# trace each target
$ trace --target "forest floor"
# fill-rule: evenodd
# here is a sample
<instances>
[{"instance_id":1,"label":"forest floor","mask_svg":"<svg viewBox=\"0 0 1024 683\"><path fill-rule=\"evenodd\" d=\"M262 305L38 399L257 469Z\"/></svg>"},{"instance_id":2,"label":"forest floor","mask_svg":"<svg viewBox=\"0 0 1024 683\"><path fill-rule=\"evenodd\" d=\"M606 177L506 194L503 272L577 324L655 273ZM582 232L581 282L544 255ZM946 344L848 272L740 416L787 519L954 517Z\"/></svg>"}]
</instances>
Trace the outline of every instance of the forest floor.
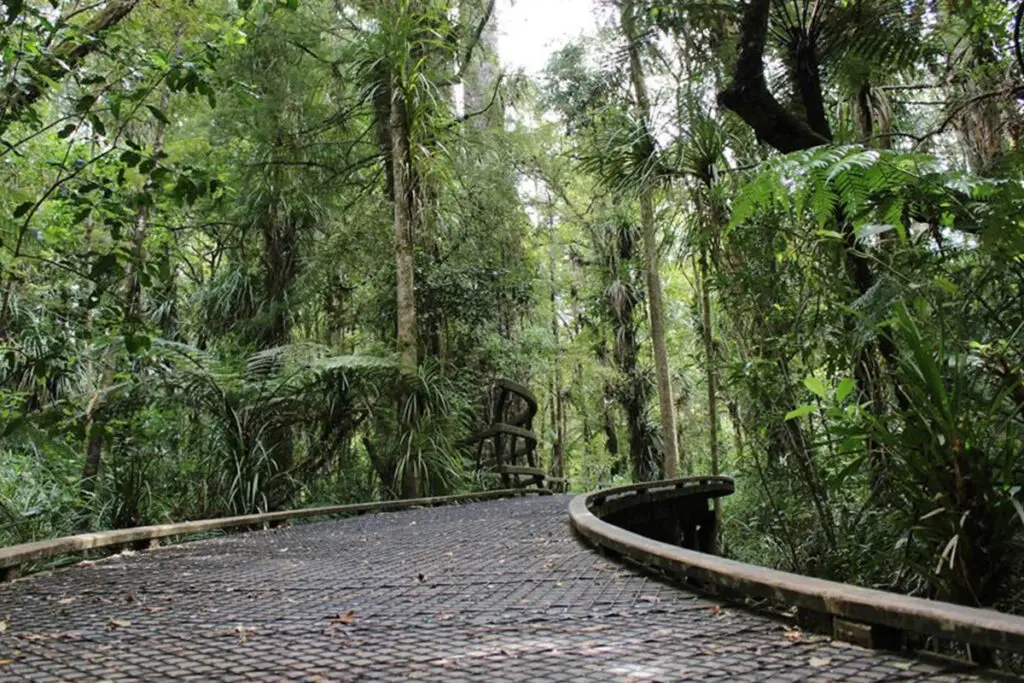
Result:
<instances>
[{"instance_id":1,"label":"forest floor","mask_svg":"<svg viewBox=\"0 0 1024 683\"><path fill-rule=\"evenodd\" d=\"M603 558L575 538L568 525L566 496L550 496L380 514L196 541L40 574L0 587L0 679L35 681L123 680L292 681L674 681L716 678L731 681L964 681L984 678L897 655L865 650L798 631L777 620L687 592Z\"/></svg>"}]
</instances>

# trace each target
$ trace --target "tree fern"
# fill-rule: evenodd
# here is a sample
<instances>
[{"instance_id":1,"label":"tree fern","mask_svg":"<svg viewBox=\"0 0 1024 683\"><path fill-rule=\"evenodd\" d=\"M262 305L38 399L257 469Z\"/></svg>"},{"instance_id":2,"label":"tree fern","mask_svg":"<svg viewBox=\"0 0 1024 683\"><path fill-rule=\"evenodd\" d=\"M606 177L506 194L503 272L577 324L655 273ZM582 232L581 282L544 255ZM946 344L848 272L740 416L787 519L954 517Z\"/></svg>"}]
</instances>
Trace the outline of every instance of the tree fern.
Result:
<instances>
[{"instance_id":1,"label":"tree fern","mask_svg":"<svg viewBox=\"0 0 1024 683\"><path fill-rule=\"evenodd\" d=\"M905 238L907 214L914 213L927 223L956 225L961 230L978 233L985 227L1000 232L1003 238L1012 235L1020 239L1019 214L993 212L995 208L1020 207L1024 201L1024 190L1019 183L982 178L965 172L944 170L938 160L924 155L851 146L832 146L798 152L772 160L742 189L735 201L731 225L735 227L766 211L790 210L799 219L820 229L835 218L839 209L854 226L858 237L867 238L893 230Z\"/></svg>"}]
</instances>

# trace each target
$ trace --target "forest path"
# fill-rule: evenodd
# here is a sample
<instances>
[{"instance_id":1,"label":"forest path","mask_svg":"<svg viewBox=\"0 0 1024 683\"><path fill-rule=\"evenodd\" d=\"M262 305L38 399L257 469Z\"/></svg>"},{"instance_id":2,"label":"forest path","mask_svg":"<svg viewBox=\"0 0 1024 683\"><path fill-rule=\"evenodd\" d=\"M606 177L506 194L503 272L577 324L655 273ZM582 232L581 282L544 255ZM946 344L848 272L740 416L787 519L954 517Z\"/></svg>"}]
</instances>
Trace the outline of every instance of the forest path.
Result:
<instances>
[{"instance_id":1,"label":"forest path","mask_svg":"<svg viewBox=\"0 0 1024 683\"><path fill-rule=\"evenodd\" d=\"M790 632L778 621L681 590L603 558L578 540L569 529L566 496L506 500L371 515L192 542L65 569L0 586L0 681L47 681L182 680L205 681L674 681L716 678L726 681L950 681L983 680L925 663Z\"/></svg>"}]
</instances>

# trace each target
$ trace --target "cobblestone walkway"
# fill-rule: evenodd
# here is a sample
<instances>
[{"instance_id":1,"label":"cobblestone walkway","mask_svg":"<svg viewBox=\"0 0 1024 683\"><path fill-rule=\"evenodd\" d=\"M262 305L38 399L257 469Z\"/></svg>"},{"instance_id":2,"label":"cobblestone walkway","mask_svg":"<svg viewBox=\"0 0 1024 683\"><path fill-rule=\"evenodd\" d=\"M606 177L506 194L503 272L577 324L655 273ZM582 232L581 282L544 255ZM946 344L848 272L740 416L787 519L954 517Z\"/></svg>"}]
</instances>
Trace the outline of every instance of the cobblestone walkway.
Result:
<instances>
[{"instance_id":1,"label":"cobblestone walkway","mask_svg":"<svg viewBox=\"0 0 1024 683\"><path fill-rule=\"evenodd\" d=\"M684 592L604 559L575 539L568 527L565 496L502 501L374 515L194 542L78 566L0 586L0 681L285 681L674 681L716 679L724 681L948 681L981 680L918 661L867 651L790 631L779 622Z\"/></svg>"}]
</instances>

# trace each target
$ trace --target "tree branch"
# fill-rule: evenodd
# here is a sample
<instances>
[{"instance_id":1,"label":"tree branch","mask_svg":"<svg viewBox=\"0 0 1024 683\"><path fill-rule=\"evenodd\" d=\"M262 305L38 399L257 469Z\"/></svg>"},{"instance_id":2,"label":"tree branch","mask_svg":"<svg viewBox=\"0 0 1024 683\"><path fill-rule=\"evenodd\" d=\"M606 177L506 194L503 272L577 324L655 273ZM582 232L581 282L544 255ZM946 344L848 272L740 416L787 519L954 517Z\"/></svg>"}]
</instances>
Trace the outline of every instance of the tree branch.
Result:
<instances>
[{"instance_id":1,"label":"tree branch","mask_svg":"<svg viewBox=\"0 0 1024 683\"><path fill-rule=\"evenodd\" d=\"M438 87L450 87L458 84L462 82L471 59L476 47L480 42L483 32L493 13L495 5L495 0L490 0L484 14L474 31L470 41L461 59L457 73L449 79L442 80L437 83Z\"/></svg>"},{"instance_id":2,"label":"tree branch","mask_svg":"<svg viewBox=\"0 0 1024 683\"><path fill-rule=\"evenodd\" d=\"M460 76L464 72L472 57L472 55L482 36L483 32L493 13L495 6L495 0L489 0L483 16L477 25L470 42L464 54L460 71Z\"/></svg>"},{"instance_id":3,"label":"tree branch","mask_svg":"<svg viewBox=\"0 0 1024 683\"><path fill-rule=\"evenodd\" d=\"M995 97L1017 94L1024 92L1024 87L1020 86L1013 86L1008 88L1004 88L979 94L963 101L954 106L942 122L936 128L917 137L917 144L914 149L918 149L924 141L930 138L943 133L965 109L981 101Z\"/></svg>"},{"instance_id":4,"label":"tree branch","mask_svg":"<svg viewBox=\"0 0 1024 683\"><path fill-rule=\"evenodd\" d=\"M831 141L832 137L826 113L814 35L809 31L800 29L800 34L792 39L795 43L791 48L791 57L793 61L794 79L803 102L809 126L819 135Z\"/></svg>"},{"instance_id":5,"label":"tree branch","mask_svg":"<svg viewBox=\"0 0 1024 683\"><path fill-rule=\"evenodd\" d=\"M750 0L742 14L740 43L742 47L730 85L718 94L719 104L735 113L754 129L755 134L762 140L780 152L787 153L829 143L828 139L816 132L804 121L782 106L769 90L764 73L763 56L765 47L771 0Z\"/></svg>"},{"instance_id":6,"label":"tree branch","mask_svg":"<svg viewBox=\"0 0 1024 683\"><path fill-rule=\"evenodd\" d=\"M102 45L99 36L116 25L136 8L141 0L113 0L105 9L80 28L83 36L80 40L67 40L58 45L50 56L43 59L41 66L37 70L48 79L58 81L75 69L86 56L95 51ZM0 115L0 130L5 126L4 122L18 118L23 112L40 98L46 89L46 84L44 78L34 77L19 91L9 96Z\"/></svg>"},{"instance_id":7,"label":"tree branch","mask_svg":"<svg viewBox=\"0 0 1024 683\"><path fill-rule=\"evenodd\" d=\"M446 126L446 128L451 128L470 119L487 113L494 105L496 101L504 75L505 74L499 74L492 92L491 98L487 105L479 111L467 113L456 119Z\"/></svg>"}]
</instances>

